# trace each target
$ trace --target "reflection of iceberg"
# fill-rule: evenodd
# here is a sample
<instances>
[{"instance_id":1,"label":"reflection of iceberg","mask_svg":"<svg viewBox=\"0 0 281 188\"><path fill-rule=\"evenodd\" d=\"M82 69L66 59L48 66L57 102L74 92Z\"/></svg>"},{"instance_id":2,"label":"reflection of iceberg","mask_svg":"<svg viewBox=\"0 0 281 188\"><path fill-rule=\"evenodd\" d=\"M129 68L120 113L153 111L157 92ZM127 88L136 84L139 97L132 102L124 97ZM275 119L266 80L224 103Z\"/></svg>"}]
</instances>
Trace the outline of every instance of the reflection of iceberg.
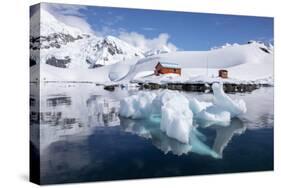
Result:
<instances>
[{"instance_id":1,"label":"reflection of iceberg","mask_svg":"<svg viewBox=\"0 0 281 188\"><path fill-rule=\"evenodd\" d=\"M197 154L210 156L214 158L221 158L224 149L230 141L234 134L242 134L246 128L243 124L241 120L237 118L232 119L230 125L226 127L217 126L211 127L216 130L216 136L212 148L205 143L207 137L195 128L192 129L190 136L190 140L188 144L185 144L178 141L169 137L160 130L160 123L152 118L148 120L144 119L134 120L126 118L121 118L121 127L124 131L147 139L151 139L152 144L166 154L170 152L176 155L180 155L187 154L190 152L197 153Z\"/></svg>"},{"instance_id":2,"label":"reflection of iceberg","mask_svg":"<svg viewBox=\"0 0 281 188\"><path fill-rule=\"evenodd\" d=\"M235 134L242 134L246 129L246 127L240 119L236 118L235 118L231 120L231 124L227 127L223 127L217 126L215 128L216 132L216 136L212 149L222 157L223 151L234 135Z\"/></svg>"},{"instance_id":3,"label":"reflection of iceberg","mask_svg":"<svg viewBox=\"0 0 281 188\"><path fill-rule=\"evenodd\" d=\"M153 145L162 151L166 154L166 153L170 152L176 155L181 155L186 154L189 152L199 153L198 154L211 156L215 158L220 157L210 147L203 142L205 137L199 132L195 128L191 132L190 140L189 144L185 144L178 141L174 139L169 137L160 130L160 125L156 122L152 122L149 120L134 120L125 118L121 118L121 127L123 130L147 139L151 139Z\"/></svg>"}]
</instances>

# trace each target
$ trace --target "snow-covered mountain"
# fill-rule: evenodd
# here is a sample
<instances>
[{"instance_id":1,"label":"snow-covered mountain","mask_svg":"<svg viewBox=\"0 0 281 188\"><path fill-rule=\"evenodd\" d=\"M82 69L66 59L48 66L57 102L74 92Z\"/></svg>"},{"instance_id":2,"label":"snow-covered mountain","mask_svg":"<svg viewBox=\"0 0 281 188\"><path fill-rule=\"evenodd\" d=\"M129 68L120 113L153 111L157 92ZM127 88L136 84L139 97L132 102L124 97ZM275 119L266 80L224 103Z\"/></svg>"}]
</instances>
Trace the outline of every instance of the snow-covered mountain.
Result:
<instances>
[{"instance_id":1,"label":"snow-covered mountain","mask_svg":"<svg viewBox=\"0 0 281 188\"><path fill-rule=\"evenodd\" d=\"M168 53L172 51L170 48L165 45L164 45L160 47L155 49L148 50L148 51L143 54L147 57L160 54Z\"/></svg>"},{"instance_id":2,"label":"snow-covered mountain","mask_svg":"<svg viewBox=\"0 0 281 188\"><path fill-rule=\"evenodd\" d=\"M31 18L31 28L30 33L31 37L30 39L31 49L35 50L39 49L60 48L62 46L80 39L83 39L83 33L80 29L72 27L69 26L59 21L52 15L48 12L43 9L41 9L35 13Z\"/></svg>"},{"instance_id":3,"label":"snow-covered mountain","mask_svg":"<svg viewBox=\"0 0 281 188\"><path fill-rule=\"evenodd\" d=\"M91 57L88 58L87 61L89 63L93 66L100 65L106 65L115 63L120 61L124 61L132 58L137 57L141 58L144 57L141 51L138 49L119 39L115 37L111 36L108 36L102 39L101 39L93 46L92 51Z\"/></svg>"},{"instance_id":4,"label":"snow-covered mountain","mask_svg":"<svg viewBox=\"0 0 281 188\"><path fill-rule=\"evenodd\" d=\"M254 81L264 79L273 79L274 47L270 47L262 43L251 41L251 42L244 44L227 45L226 47L205 51L181 51L173 52L152 56L139 61L136 66L139 66L134 70L142 70L142 74L140 71L130 74L132 80L136 79L151 82L175 82L198 81L208 81L208 78L217 77L219 69L227 69L230 78L241 81ZM179 77L168 78L169 76L163 78L152 76L147 77L144 73L149 74L153 73L154 68L158 61L178 63L182 70L182 75Z\"/></svg>"},{"instance_id":5,"label":"snow-covered mountain","mask_svg":"<svg viewBox=\"0 0 281 188\"><path fill-rule=\"evenodd\" d=\"M30 40L31 66L31 70L35 75L40 70L40 79L50 81L87 81L103 83L110 82L120 82L127 83L132 81L155 82L183 82L205 80L216 77L219 69L228 69L230 78L241 81L272 80L273 76L273 59L274 47L260 42L250 41L245 44L227 44L221 47L214 48L208 51L172 51L166 46L150 50L143 54L141 50L113 36L99 37L92 33L85 33L78 29L67 25L57 19L51 14L43 9L41 11L34 14L31 19L31 35ZM154 76L153 73L156 65L159 61L177 63L181 68L182 76L172 75Z\"/></svg>"},{"instance_id":6,"label":"snow-covered mountain","mask_svg":"<svg viewBox=\"0 0 281 188\"><path fill-rule=\"evenodd\" d=\"M105 65L113 64L120 61L124 61L136 57L140 58L144 57L140 50L125 42L113 36L101 37L96 36L92 33L83 33L80 29L72 27L63 23L57 19L51 14L43 9L39 10L31 18L31 34L30 41L31 61L31 65L38 63L46 64L60 68L93 68ZM38 54L40 49L40 57Z\"/></svg>"},{"instance_id":7,"label":"snow-covered mountain","mask_svg":"<svg viewBox=\"0 0 281 188\"><path fill-rule=\"evenodd\" d=\"M272 44L271 43L265 44L264 42L251 40L246 43L248 44L252 44L256 46L259 46L260 49L267 53L273 53L274 48ZM218 47L219 46L212 47L211 50L214 50L227 48L232 47L236 47L241 46L237 43L232 43L234 44L227 43L223 45Z\"/></svg>"},{"instance_id":8,"label":"snow-covered mountain","mask_svg":"<svg viewBox=\"0 0 281 188\"><path fill-rule=\"evenodd\" d=\"M42 79L53 81L90 81L98 83L105 83L116 84L116 82L121 83L128 83L132 81L145 82L167 83L168 82L191 82L204 81L208 82L217 79L218 71L220 69L228 69L229 79L222 80L231 82L236 81L242 82L255 81L260 81L271 84L273 80L273 66L274 60L273 47L269 53L263 44L259 43L248 43L207 51L178 51L154 55L142 58L133 58L113 64L93 69L82 69L70 71L65 71L65 69L60 69L46 64L40 68L45 70L40 73ZM159 61L176 63L181 67L182 71L181 76L171 74L159 76L152 75L156 65ZM37 71L35 68L31 71Z\"/></svg>"}]
</instances>

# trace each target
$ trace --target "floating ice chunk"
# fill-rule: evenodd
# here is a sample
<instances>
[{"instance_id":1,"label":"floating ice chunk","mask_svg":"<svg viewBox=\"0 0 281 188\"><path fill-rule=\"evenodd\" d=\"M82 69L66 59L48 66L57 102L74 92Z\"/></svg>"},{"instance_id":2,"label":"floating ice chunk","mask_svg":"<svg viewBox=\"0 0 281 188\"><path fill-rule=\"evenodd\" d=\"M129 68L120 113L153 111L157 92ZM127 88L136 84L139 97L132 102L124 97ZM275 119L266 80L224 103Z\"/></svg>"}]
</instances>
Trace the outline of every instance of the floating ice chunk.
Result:
<instances>
[{"instance_id":1,"label":"floating ice chunk","mask_svg":"<svg viewBox=\"0 0 281 188\"><path fill-rule=\"evenodd\" d=\"M214 124L219 125L226 126L230 124L231 116L230 112L224 110L220 108L215 105L213 105L200 112L196 115L196 118L200 120L200 122L201 126L206 127L210 126Z\"/></svg>"},{"instance_id":2,"label":"floating ice chunk","mask_svg":"<svg viewBox=\"0 0 281 188\"><path fill-rule=\"evenodd\" d=\"M189 136L191 129L192 131L193 124L192 126L193 120L193 114L189 107L189 102L187 98L183 97L182 98L180 94L177 94L180 96L172 98L162 106L161 111L161 120L160 129L164 132L170 137L175 139L183 143L189 143Z\"/></svg>"},{"instance_id":3,"label":"floating ice chunk","mask_svg":"<svg viewBox=\"0 0 281 188\"><path fill-rule=\"evenodd\" d=\"M230 112L232 118L233 117L234 117L244 113L246 113L246 105L244 101L240 99L241 100L234 100L232 99L224 93L223 89L223 85L218 83L213 83L212 86L213 91L214 95L214 104L223 110Z\"/></svg>"},{"instance_id":4,"label":"floating ice chunk","mask_svg":"<svg viewBox=\"0 0 281 188\"><path fill-rule=\"evenodd\" d=\"M193 98L189 100L189 104L190 108L193 112L195 114L196 114L204 110L208 107L214 105L210 102L199 101L195 98Z\"/></svg>"},{"instance_id":5,"label":"floating ice chunk","mask_svg":"<svg viewBox=\"0 0 281 188\"><path fill-rule=\"evenodd\" d=\"M157 94L157 95L153 101L152 106L153 110L152 110L154 114L161 114L161 108L164 104L169 102L171 99L178 98L180 100L186 100L186 98L177 91L165 90L164 90Z\"/></svg>"},{"instance_id":6,"label":"floating ice chunk","mask_svg":"<svg viewBox=\"0 0 281 188\"><path fill-rule=\"evenodd\" d=\"M157 95L151 92L140 92L136 95L133 95L129 97L124 98L120 103L120 115L127 118L138 119L148 117L151 113L151 105L153 100L156 96Z\"/></svg>"}]
</instances>

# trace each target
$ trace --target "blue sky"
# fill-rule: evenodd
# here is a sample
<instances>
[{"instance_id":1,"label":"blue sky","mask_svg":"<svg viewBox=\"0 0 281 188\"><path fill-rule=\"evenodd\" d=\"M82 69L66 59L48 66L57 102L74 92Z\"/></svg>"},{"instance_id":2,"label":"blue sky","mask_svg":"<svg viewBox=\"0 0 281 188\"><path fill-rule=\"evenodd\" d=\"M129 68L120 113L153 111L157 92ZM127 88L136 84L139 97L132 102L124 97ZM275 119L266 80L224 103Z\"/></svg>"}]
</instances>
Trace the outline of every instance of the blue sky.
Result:
<instances>
[{"instance_id":1,"label":"blue sky","mask_svg":"<svg viewBox=\"0 0 281 188\"><path fill-rule=\"evenodd\" d=\"M273 18L263 17L243 16L239 16L212 14L190 13L186 12L162 11L150 10L116 8L98 7L89 6L59 5L53 4L47 8L53 13L59 17L75 16L81 19L81 22L86 22L80 24L89 28L99 35L104 35L125 36L126 40L128 37L141 36L142 39L153 43L153 39L157 40L162 33L164 43L168 43L175 46L181 50L207 50L215 46L220 46L226 43L245 43L250 40L258 40L273 43Z\"/></svg>"}]
</instances>

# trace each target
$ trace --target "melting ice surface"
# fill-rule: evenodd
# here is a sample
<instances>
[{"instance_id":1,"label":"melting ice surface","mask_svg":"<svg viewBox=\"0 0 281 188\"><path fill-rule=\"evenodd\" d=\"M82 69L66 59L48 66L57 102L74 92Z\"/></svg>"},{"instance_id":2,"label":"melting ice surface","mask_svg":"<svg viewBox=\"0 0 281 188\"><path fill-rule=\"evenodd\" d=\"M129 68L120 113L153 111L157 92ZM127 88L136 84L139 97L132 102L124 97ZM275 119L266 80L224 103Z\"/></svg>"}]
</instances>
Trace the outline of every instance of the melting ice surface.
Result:
<instances>
[{"instance_id":1,"label":"melting ice surface","mask_svg":"<svg viewBox=\"0 0 281 188\"><path fill-rule=\"evenodd\" d=\"M31 92L31 128L40 132L40 143L35 142L37 134L31 135L32 148L38 149L40 144L40 158L43 183L52 183L115 179L138 178L180 175L262 170L269 170L273 168L273 88L261 88L251 93L237 94L226 94L221 93L223 97L229 98L228 102L243 99L247 105L246 114L243 102L235 103L232 107L216 102L213 94L177 92L173 91L138 91L117 89L113 92L105 91L102 86L71 84L47 84L42 87L42 95L40 104L36 92ZM234 109L242 113L234 118L232 114ZM128 98L130 108L122 108ZM41 113L37 114L36 110L40 105ZM124 113L131 114L126 117L120 116ZM143 96L140 101L137 96ZM214 109L220 109L218 114ZM176 119L174 115L180 113ZM174 125L179 125L175 130ZM134 113L137 108L138 112Z\"/></svg>"},{"instance_id":2,"label":"melting ice surface","mask_svg":"<svg viewBox=\"0 0 281 188\"><path fill-rule=\"evenodd\" d=\"M148 92L139 92L138 94L127 97L121 101L120 111L120 115L127 118L135 119L146 118L154 122L158 122L154 117L158 117L159 119L160 128L167 136L187 145L184 153L188 153L189 150L196 153L207 155L217 158L221 156L220 155L208 147L200 138L202 134L196 129L197 125L193 123L193 115L197 119L203 121L205 127L214 124L226 126L230 124L231 117L235 117L240 115L246 113L246 106L244 100L234 100L225 94L222 88L222 84L214 83L212 86L214 97L213 103L207 102L200 102L195 98L188 99L186 96L177 91L164 90L156 94Z\"/></svg>"}]
</instances>

